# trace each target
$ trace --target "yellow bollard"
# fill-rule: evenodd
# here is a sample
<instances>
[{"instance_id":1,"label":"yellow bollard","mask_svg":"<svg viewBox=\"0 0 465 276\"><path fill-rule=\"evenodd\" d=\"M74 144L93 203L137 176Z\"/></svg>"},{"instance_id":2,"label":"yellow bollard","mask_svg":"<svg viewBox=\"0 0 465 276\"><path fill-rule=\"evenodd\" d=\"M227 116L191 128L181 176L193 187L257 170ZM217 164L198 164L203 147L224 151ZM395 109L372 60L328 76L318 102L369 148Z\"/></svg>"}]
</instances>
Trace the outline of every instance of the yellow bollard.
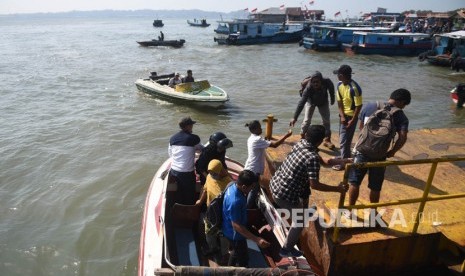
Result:
<instances>
[{"instance_id":1,"label":"yellow bollard","mask_svg":"<svg viewBox=\"0 0 465 276\"><path fill-rule=\"evenodd\" d=\"M277 120L278 119L274 119L274 115L273 114L269 114L268 116L267 114L267 119L264 119L263 122L266 122L266 126L265 139L270 140L271 140L272 136L273 128L273 122L276 122Z\"/></svg>"}]
</instances>

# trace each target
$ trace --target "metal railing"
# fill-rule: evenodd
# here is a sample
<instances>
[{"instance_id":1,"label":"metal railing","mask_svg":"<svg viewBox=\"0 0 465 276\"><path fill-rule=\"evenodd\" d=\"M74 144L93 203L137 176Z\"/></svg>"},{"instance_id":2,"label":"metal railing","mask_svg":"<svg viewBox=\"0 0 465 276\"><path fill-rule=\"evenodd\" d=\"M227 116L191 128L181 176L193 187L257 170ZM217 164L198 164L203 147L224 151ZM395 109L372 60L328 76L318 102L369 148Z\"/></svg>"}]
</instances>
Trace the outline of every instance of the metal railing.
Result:
<instances>
[{"instance_id":1,"label":"metal railing","mask_svg":"<svg viewBox=\"0 0 465 276\"><path fill-rule=\"evenodd\" d=\"M422 197L416 198L403 199L392 201L376 203L349 205L345 206L344 203L346 193L341 194L338 205L338 210L346 209L347 210L373 208L388 206L401 205L415 203L420 203L415 220L411 234L416 234L426 203L425 202L460 198L465 198L465 193L459 193L436 196L429 196L430 190L437 167L438 163L461 161L465 161L465 157L461 156L462 157L450 157L430 159L423 159L403 161L394 161L372 162L352 164L346 164L344 175L343 183L347 185L348 181L349 172L351 168L387 167L387 166L402 165L427 164L431 164L430 170L423 193ZM332 238L333 242L338 242L339 230L338 224L341 217L341 212L337 212L334 226L334 230Z\"/></svg>"}]
</instances>

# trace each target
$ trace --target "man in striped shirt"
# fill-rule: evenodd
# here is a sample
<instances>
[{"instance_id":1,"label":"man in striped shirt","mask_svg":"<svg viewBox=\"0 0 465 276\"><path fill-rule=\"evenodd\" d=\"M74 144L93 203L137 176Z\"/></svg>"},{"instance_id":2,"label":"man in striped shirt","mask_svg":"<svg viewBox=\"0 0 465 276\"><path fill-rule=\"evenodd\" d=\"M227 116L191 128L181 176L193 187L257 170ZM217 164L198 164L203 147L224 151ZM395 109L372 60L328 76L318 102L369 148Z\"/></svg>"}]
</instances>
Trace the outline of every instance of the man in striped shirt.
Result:
<instances>
[{"instance_id":1,"label":"man in striped shirt","mask_svg":"<svg viewBox=\"0 0 465 276\"><path fill-rule=\"evenodd\" d=\"M200 137L192 133L193 125L197 122L188 117L180 119L179 126L181 129L178 133L174 134L170 139L168 151L169 155L172 159L170 175L176 179L177 185L176 202L181 204L192 205L196 203L195 190L196 178L194 169L195 153L197 151L202 151L203 146L200 142Z\"/></svg>"}]
</instances>

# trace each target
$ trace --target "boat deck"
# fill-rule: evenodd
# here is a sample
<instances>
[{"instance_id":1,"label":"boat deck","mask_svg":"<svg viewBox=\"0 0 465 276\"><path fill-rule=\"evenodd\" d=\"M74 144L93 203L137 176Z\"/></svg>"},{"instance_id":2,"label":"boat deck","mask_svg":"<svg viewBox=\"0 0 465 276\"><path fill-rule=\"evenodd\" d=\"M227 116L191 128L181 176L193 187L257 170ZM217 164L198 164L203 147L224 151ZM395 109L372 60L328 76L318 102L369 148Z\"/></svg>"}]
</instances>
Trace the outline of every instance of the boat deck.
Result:
<instances>
[{"instance_id":1,"label":"boat deck","mask_svg":"<svg viewBox=\"0 0 465 276\"><path fill-rule=\"evenodd\" d=\"M356 223L343 218L337 242L332 241L334 227L324 228L316 223L311 223L304 231L300 244L310 261L316 262L327 275L348 275L354 273L358 275L369 274L374 271L384 271L388 273L396 271L415 270L440 263L446 263L460 267L463 263L465 256L465 199L461 198L426 202L416 235L411 235L420 203L411 203L402 205L379 207L379 211L386 210L381 219L391 227L365 227L364 209L358 210ZM455 129L430 129L410 131L406 145L391 160L395 161L461 157L465 155L465 127ZM387 166L380 202L388 202L422 197L432 164L416 164ZM465 161L438 163L429 194L430 197L461 193L465 193ZM269 177L282 162L294 143L298 141L299 136L292 136L280 147L267 149L267 166L264 177L269 181ZM339 193L312 191L309 204L316 204L320 213L322 210L327 221L331 212L338 209ZM322 167L320 173L320 182L336 185L344 179L344 171L335 171L330 168ZM369 203L369 192L366 176L360 188L360 194L357 205ZM333 151L320 146L322 156L339 156L339 149ZM338 138L337 133L332 136L333 143L337 144ZM348 206L348 194L343 205ZM356 132L354 143L358 134Z\"/></svg>"}]
</instances>

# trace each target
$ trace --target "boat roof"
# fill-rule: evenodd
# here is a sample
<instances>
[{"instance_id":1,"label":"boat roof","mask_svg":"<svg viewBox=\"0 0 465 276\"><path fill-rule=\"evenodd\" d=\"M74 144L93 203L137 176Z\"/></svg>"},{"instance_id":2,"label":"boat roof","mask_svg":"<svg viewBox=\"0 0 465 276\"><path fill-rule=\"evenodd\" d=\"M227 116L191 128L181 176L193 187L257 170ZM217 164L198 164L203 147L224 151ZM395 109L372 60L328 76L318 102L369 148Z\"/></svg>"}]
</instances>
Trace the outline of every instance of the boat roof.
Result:
<instances>
[{"instance_id":1,"label":"boat roof","mask_svg":"<svg viewBox=\"0 0 465 276\"><path fill-rule=\"evenodd\" d=\"M465 30L460 30L462 31L457 31L448 33L436 34L435 36L447 37L457 39L461 39L465 38Z\"/></svg>"},{"instance_id":2,"label":"boat roof","mask_svg":"<svg viewBox=\"0 0 465 276\"><path fill-rule=\"evenodd\" d=\"M320 28L335 30L339 30L364 31L387 31L391 29L387 27L377 27L367 26L349 27L343 27L331 26L317 25L313 27Z\"/></svg>"},{"instance_id":3,"label":"boat roof","mask_svg":"<svg viewBox=\"0 0 465 276\"><path fill-rule=\"evenodd\" d=\"M385 33L361 32L354 32L354 35L367 35L386 36L407 37L418 37L425 38L430 36L429 34L423 33L413 33L397 32Z\"/></svg>"}]
</instances>

